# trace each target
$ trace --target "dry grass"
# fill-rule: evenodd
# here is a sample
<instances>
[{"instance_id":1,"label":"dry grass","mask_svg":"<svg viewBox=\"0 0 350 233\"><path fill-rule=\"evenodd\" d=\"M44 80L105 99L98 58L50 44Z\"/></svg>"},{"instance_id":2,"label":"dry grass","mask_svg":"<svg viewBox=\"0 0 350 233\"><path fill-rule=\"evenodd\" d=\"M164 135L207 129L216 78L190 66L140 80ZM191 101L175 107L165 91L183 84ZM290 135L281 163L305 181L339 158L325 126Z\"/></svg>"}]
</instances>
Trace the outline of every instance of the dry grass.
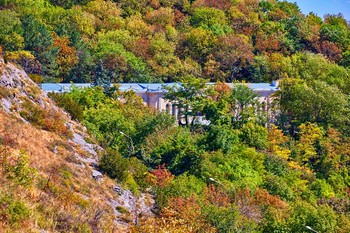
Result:
<instances>
[{"instance_id":1,"label":"dry grass","mask_svg":"<svg viewBox=\"0 0 350 233\"><path fill-rule=\"evenodd\" d=\"M74 155L78 155L83 158L90 157L89 153L82 149L80 145L67 141L70 135L64 130L68 130L67 122L72 125L72 129L85 137L89 138L80 124L71 121L69 115L54 105L53 101L40 91L33 81L29 79L25 73L10 64L4 64L0 57L0 78L12 77L16 82L16 87L10 88L0 87L0 97L8 97L12 102L11 114L7 113L0 109L0 228L0 232L37 232L44 230L51 232L127 232L127 228L116 226L114 212L106 200L111 199L118 199L117 195L111 187L116 183L106 177L98 182L92 178L92 171L88 164L84 164ZM18 112L23 111L30 115L35 109L40 113L42 125L35 125L24 121ZM19 167L19 169L11 171L12 178L10 180L8 166ZM27 155L28 159L22 164L18 163L22 155ZM24 185L20 178L28 179L29 176L32 182ZM30 102L27 109L22 104ZM34 173L28 175L28 171ZM34 121L39 120L33 117Z\"/></svg>"},{"instance_id":2,"label":"dry grass","mask_svg":"<svg viewBox=\"0 0 350 233\"><path fill-rule=\"evenodd\" d=\"M2 86L0 86L0 98L7 98L13 94L10 90L9 88Z\"/></svg>"},{"instance_id":3,"label":"dry grass","mask_svg":"<svg viewBox=\"0 0 350 233\"><path fill-rule=\"evenodd\" d=\"M24 149L29 156L30 160L30 166L36 169L37 173L36 178L33 185L29 187L15 186L8 180L2 176L0 183L0 187L1 193L11 193L15 198L24 202L31 214L29 218L20 222L20 225L16 226L11 225L0 217L0 229L4 229L11 232L35 232L35 229L45 229L54 232L58 231L87 232L92 228L104 229L100 232L126 232L126 229L118 228L114 223L113 213L111 207L107 204L106 200L116 198L116 195L111 188L115 183L106 177L100 184L93 179L87 164L84 168L73 162L69 162L66 158L74 153L81 153L78 146L73 146L69 144L59 135L53 132L41 130L12 116L0 111L0 135L8 134L13 142L9 148L10 154L14 154ZM50 150L55 143L58 147L57 151Z\"/></svg>"}]
</instances>

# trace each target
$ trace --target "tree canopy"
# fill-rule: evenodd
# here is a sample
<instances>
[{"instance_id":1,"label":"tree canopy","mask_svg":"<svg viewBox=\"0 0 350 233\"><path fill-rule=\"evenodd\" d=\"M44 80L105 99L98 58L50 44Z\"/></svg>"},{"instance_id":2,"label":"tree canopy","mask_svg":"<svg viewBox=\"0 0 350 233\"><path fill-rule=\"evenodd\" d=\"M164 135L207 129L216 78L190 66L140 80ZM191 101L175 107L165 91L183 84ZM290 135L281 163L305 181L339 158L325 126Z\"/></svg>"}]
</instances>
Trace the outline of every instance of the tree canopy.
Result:
<instances>
[{"instance_id":1,"label":"tree canopy","mask_svg":"<svg viewBox=\"0 0 350 233\"><path fill-rule=\"evenodd\" d=\"M348 57L350 41L350 30L348 24L342 15L325 15L323 19L311 13L307 15L302 14L296 4L283 1L268 1L248 0L230 1L226 0L214 1L209 0L185 1L123 1L101 0L79 0L61 1L57 0L25 1L8 1L0 1L1 17L0 44L6 53L25 50L33 54L38 65L28 71L42 75L45 81L85 82L94 80L96 76L94 67L99 66L101 59L113 82L171 82L187 75L218 81L229 81L239 80L264 82L285 77L285 73L274 73L282 69L281 58L288 60L299 54L307 54L312 57L323 57L329 65L340 65L349 71ZM17 64L24 65L19 60Z\"/></svg>"}]
</instances>

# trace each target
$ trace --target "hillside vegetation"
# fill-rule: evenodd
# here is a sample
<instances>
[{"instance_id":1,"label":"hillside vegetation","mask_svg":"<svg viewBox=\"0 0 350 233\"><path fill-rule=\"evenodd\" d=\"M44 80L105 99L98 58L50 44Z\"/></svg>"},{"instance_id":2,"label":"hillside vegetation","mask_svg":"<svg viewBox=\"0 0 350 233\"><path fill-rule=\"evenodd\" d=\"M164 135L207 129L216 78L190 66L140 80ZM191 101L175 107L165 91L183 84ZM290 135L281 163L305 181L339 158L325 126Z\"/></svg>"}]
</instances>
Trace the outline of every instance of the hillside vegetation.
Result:
<instances>
[{"instance_id":1,"label":"hillside vegetation","mask_svg":"<svg viewBox=\"0 0 350 233\"><path fill-rule=\"evenodd\" d=\"M327 15L322 19L314 14L303 15L296 4L284 1L270 0L263 1L255 0L134 0L71 0L67 1L53 0L0 0L0 43L3 47L7 60L20 64L27 73L39 80L49 81L80 82L90 82L101 76L109 80L120 82L170 82L187 75L192 75L214 81L223 81L244 80L252 82L266 82L287 77L309 77L309 69L320 68L316 76L332 75L334 79L347 76L345 68L350 68L350 29L345 19L340 15Z\"/></svg>"},{"instance_id":2,"label":"hillside vegetation","mask_svg":"<svg viewBox=\"0 0 350 233\"><path fill-rule=\"evenodd\" d=\"M143 107L140 98L131 92L123 93L117 91L106 95L103 88L77 89L64 95L56 94L51 95L59 105L76 114L80 108L80 120L109 152L102 156L100 166L105 173L131 188L134 193L151 189L155 196L157 207L154 217L140 217L138 225L132 228L133 232L308 232L306 225L320 232L346 232L350 231L349 168L350 142L348 133L350 116L348 98L336 87L321 81L290 83L286 82L277 96L277 102L268 110L276 114L274 119L268 119L267 111L261 111L262 105L256 101L254 93L246 85L238 85L232 89L225 85L219 83L212 87L205 86L205 80L188 77L182 89L170 90L169 96L175 97L184 110L180 111L180 117L193 116L200 111L210 121L210 125L198 125L189 120L181 126L174 125L174 119L165 113L158 113ZM299 90L309 91L303 95Z\"/></svg>"},{"instance_id":3,"label":"hillside vegetation","mask_svg":"<svg viewBox=\"0 0 350 233\"><path fill-rule=\"evenodd\" d=\"M323 20L315 15L302 15L296 4L278 1L238 0L209 0L89 1L1 0L0 41L7 64L2 64L1 75L6 74L0 83L2 107L0 118L11 124L2 124L1 154L4 164L0 197L0 223L7 229L30 231L32 227L61 232L113 232L121 229L121 219L124 232L143 233L161 232L186 233L215 232L310 232L306 226L320 232L350 232L350 97L350 28L341 15L327 15ZM170 115L145 106L141 98L130 92L121 92L117 85L110 88L97 86L84 89L74 88L70 93L49 95L58 105L66 110L72 118L85 126L91 137L79 130L80 125L70 120L68 115L60 114L45 105L46 101L53 103L28 79L10 82L12 75L27 77L10 62L22 67L34 81L67 81L106 84L110 82L130 82L181 81L183 85L169 88L165 97L179 107L180 125ZM105 174L103 181L97 182L91 179L91 168L85 163L86 169L80 172L81 166L71 155L77 153L85 162L83 155L97 160L97 156L90 150L84 152L69 143L76 141L77 133L88 141L93 139L100 145L99 162L94 167ZM223 81L268 82L277 79L281 81L279 91L274 94L272 104L260 103L248 85L238 83L231 89ZM117 204L128 188L140 202L133 201L134 206ZM194 124L193 117L200 113L211 122L207 125ZM101 219L96 208L107 204L115 210L106 208ZM44 174L38 178L26 178L33 174L32 169ZM90 173L86 182L75 177L84 173ZM63 171L50 163L57 161L65 165ZM149 194L154 195L156 205L150 208L153 204ZM27 157L17 152L26 148ZM215 85L206 85L207 80L216 81ZM55 204L40 206L52 199ZM50 220L42 223L40 216L44 216ZM112 179L118 182L118 187L113 186ZM37 142L31 141L36 137L43 138ZM31 82L30 89L22 83ZM56 169L50 173L50 166ZM101 202L108 195L108 201Z\"/></svg>"},{"instance_id":4,"label":"hillside vegetation","mask_svg":"<svg viewBox=\"0 0 350 233\"><path fill-rule=\"evenodd\" d=\"M151 211L153 199L149 194L141 193L136 197L127 190L130 186L119 184L100 173L98 163L100 155L104 153L103 149L94 142L94 138L87 132L85 127L70 119L69 115L55 105L27 75L24 71L9 63L5 64L0 56L0 202L0 232L99 232L127 232L129 224L133 224L138 215L152 215Z\"/></svg>"}]
</instances>

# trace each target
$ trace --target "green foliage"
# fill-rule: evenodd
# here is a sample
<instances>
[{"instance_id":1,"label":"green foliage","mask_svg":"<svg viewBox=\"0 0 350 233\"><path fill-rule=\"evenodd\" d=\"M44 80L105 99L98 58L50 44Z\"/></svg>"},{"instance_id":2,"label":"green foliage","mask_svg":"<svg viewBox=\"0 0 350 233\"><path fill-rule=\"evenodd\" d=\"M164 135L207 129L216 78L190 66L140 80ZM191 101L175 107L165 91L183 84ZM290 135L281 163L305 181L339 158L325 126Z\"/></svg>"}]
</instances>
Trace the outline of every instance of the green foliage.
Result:
<instances>
[{"instance_id":1,"label":"green foliage","mask_svg":"<svg viewBox=\"0 0 350 233\"><path fill-rule=\"evenodd\" d=\"M330 199L328 198L333 198L335 195L334 191L331 185L326 182L327 181L319 179L312 183L310 188L315 192L317 196L321 198L325 198Z\"/></svg>"},{"instance_id":2,"label":"green foliage","mask_svg":"<svg viewBox=\"0 0 350 233\"><path fill-rule=\"evenodd\" d=\"M21 22L16 12L9 10L1 10L0 13L0 43L3 47L6 50L10 51L23 49L24 45L23 30L21 26Z\"/></svg>"},{"instance_id":3,"label":"green foliage","mask_svg":"<svg viewBox=\"0 0 350 233\"><path fill-rule=\"evenodd\" d=\"M240 136L241 140L248 145L254 147L258 149L262 149L266 148L267 144L267 139L268 135L267 130L265 127L250 122L248 123L243 125Z\"/></svg>"},{"instance_id":4,"label":"green foliage","mask_svg":"<svg viewBox=\"0 0 350 233\"><path fill-rule=\"evenodd\" d=\"M344 48L348 48L347 47L350 43L350 31L346 21L341 15L328 15L325 19L326 22L322 27L320 31L321 37L328 40L333 42Z\"/></svg>"},{"instance_id":5,"label":"green foliage","mask_svg":"<svg viewBox=\"0 0 350 233\"><path fill-rule=\"evenodd\" d=\"M43 77L39 75L35 74L31 74L29 75L28 75L34 82L38 84L42 83L43 79Z\"/></svg>"},{"instance_id":6,"label":"green foliage","mask_svg":"<svg viewBox=\"0 0 350 233\"><path fill-rule=\"evenodd\" d=\"M138 186L139 187L144 190L145 189L149 186L149 183L147 179L148 178L147 173L148 175L148 168L144 165L142 161L134 157L129 159L128 160L128 171L133 177Z\"/></svg>"},{"instance_id":7,"label":"green foliage","mask_svg":"<svg viewBox=\"0 0 350 233\"><path fill-rule=\"evenodd\" d=\"M338 172L332 171L327 181L333 187L334 191L337 196L341 196L345 195L346 191L345 191L349 185L350 181L350 177L347 168L344 168L340 171Z\"/></svg>"},{"instance_id":8,"label":"green foliage","mask_svg":"<svg viewBox=\"0 0 350 233\"><path fill-rule=\"evenodd\" d=\"M124 62L126 66L126 70L122 70L125 68L118 70L118 66L116 71L121 72L121 73L117 75L123 75L119 79L120 81L129 82L148 82L153 81L149 73L149 69L145 63L142 59L131 52L126 50L124 46L119 42L115 36L121 37L123 35L118 35L120 31L112 31L105 35L101 33L98 37L96 56L100 58L104 58L108 55L113 54L120 56L121 60L117 62L119 63Z\"/></svg>"},{"instance_id":9,"label":"green foliage","mask_svg":"<svg viewBox=\"0 0 350 233\"><path fill-rule=\"evenodd\" d=\"M129 189L134 195L138 196L140 194L139 187L134 178L130 173L127 173L126 178L124 183L127 189Z\"/></svg>"},{"instance_id":10,"label":"green foliage","mask_svg":"<svg viewBox=\"0 0 350 233\"><path fill-rule=\"evenodd\" d=\"M185 120L185 125L189 126L194 124L195 116L203 110L207 91L206 80L200 78L196 78L192 76L187 76L181 79L182 83L181 85L175 85L169 88L166 87L168 91L165 95L165 98L173 102L177 107L179 111L178 116L180 121Z\"/></svg>"},{"instance_id":11,"label":"green foliage","mask_svg":"<svg viewBox=\"0 0 350 233\"><path fill-rule=\"evenodd\" d=\"M317 206L318 207L313 206L306 202L301 201L297 201L293 207L293 213L290 217L288 226L291 232L310 232L306 228L306 226L310 226L315 230L321 232L330 232L335 231L336 226L337 222L336 216L329 206L325 205Z\"/></svg>"},{"instance_id":12,"label":"green foliage","mask_svg":"<svg viewBox=\"0 0 350 233\"><path fill-rule=\"evenodd\" d=\"M103 171L107 173L110 177L114 179L118 179L120 181L125 181L127 177L128 173L127 174L128 168L128 163L127 159L122 157L118 152L113 150L110 150L103 153L101 158L100 161L100 166L102 170Z\"/></svg>"},{"instance_id":13,"label":"green foliage","mask_svg":"<svg viewBox=\"0 0 350 233\"><path fill-rule=\"evenodd\" d=\"M263 187L267 189L267 190L270 194L279 196L282 200L289 201L290 201L294 200L295 196L295 195L292 189L286 181L282 178L278 176L274 175L267 175L265 178L264 182Z\"/></svg>"},{"instance_id":14,"label":"green foliage","mask_svg":"<svg viewBox=\"0 0 350 233\"><path fill-rule=\"evenodd\" d=\"M92 74L92 68L94 65L93 58L89 49L89 47L87 43L83 41L80 34L75 31L71 33L70 38L76 49L77 50L78 60L77 64L70 70L67 80L63 80L66 82L71 81L75 83L79 83L90 82L92 81L91 72Z\"/></svg>"},{"instance_id":15,"label":"green foliage","mask_svg":"<svg viewBox=\"0 0 350 233\"><path fill-rule=\"evenodd\" d=\"M212 32L201 28L195 28L190 31L186 36L186 40L183 42L185 47L189 51L189 55L195 60L202 64L204 63L204 58L206 57L212 52L217 41L217 39Z\"/></svg>"},{"instance_id":16,"label":"green foliage","mask_svg":"<svg viewBox=\"0 0 350 233\"><path fill-rule=\"evenodd\" d=\"M196 174L204 180L208 180L211 178L218 179L218 181L222 183L224 181L235 188L248 187L254 189L262 183L262 178L259 174L261 171L261 166L257 154L249 158L245 157L245 153L253 155L252 154L253 151L246 151L236 150L228 154L224 154L219 151L208 154L204 154L201 162L196 170Z\"/></svg>"},{"instance_id":17,"label":"green foliage","mask_svg":"<svg viewBox=\"0 0 350 233\"><path fill-rule=\"evenodd\" d=\"M150 155L153 161L159 161L158 164L166 164L168 169L174 174L178 175L190 170L189 169L197 163L200 158L200 150L197 146L197 138L191 134L189 130L185 128L179 128L161 144L154 148Z\"/></svg>"},{"instance_id":18,"label":"green foliage","mask_svg":"<svg viewBox=\"0 0 350 233\"><path fill-rule=\"evenodd\" d=\"M91 1L92 0L67 0L69 1L65 0L50 0L50 1L52 4L60 6L65 8L69 8L76 4L83 5Z\"/></svg>"},{"instance_id":19,"label":"green foliage","mask_svg":"<svg viewBox=\"0 0 350 233\"><path fill-rule=\"evenodd\" d=\"M225 125L211 125L210 130L209 128L208 135L206 141L209 150L213 151L217 150L221 150L225 153L230 153L239 142L239 136L237 130L234 130L229 127Z\"/></svg>"},{"instance_id":20,"label":"green foliage","mask_svg":"<svg viewBox=\"0 0 350 233\"><path fill-rule=\"evenodd\" d=\"M264 164L265 170L272 173L275 175L282 177L288 175L289 169L287 162L283 159L277 156L273 155L268 155L265 157Z\"/></svg>"},{"instance_id":21,"label":"green foliage","mask_svg":"<svg viewBox=\"0 0 350 233\"><path fill-rule=\"evenodd\" d=\"M216 35L220 35L225 34L232 30L227 24L227 20L226 17L225 12L219 9L206 7L200 7L194 9L193 14L190 21L193 26L196 27L200 27L204 29L207 29L211 31Z\"/></svg>"},{"instance_id":22,"label":"green foliage","mask_svg":"<svg viewBox=\"0 0 350 233\"><path fill-rule=\"evenodd\" d=\"M287 80L281 87L280 103L282 112L286 117L288 122L280 122L283 124L290 124L292 128L306 122L314 122L325 127L333 126L342 131L348 124L349 120L348 98L335 86L329 85L322 81L312 81L308 84L300 80Z\"/></svg>"},{"instance_id":23,"label":"green foliage","mask_svg":"<svg viewBox=\"0 0 350 233\"><path fill-rule=\"evenodd\" d=\"M25 186L29 186L32 184L36 174L36 170L30 166L29 161L29 156L24 152L23 152L17 156L11 156L9 159L14 161L9 161L9 163L5 165L5 172L7 179L9 179L13 181L17 184ZM13 163L11 162L16 161Z\"/></svg>"},{"instance_id":24,"label":"green foliage","mask_svg":"<svg viewBox=\"0 0 350 233\"><path fill-rule=\"evenodd\" d=\"M349 66L350 28L342 15L327 15L323 20L313 14L303 15L296 4L283 1L220 0L216 1L202 0L195 1L159 0L145 1L63 0L0 0L0 43L7 61L18 64L33 77L46 81L89 82L104 86L84 89L75 88L64 95L52 95L56 102L84 125L107 151L101 155L100 166L105 173L121 182L136 194L150 186L155 191L161 217L154 222L163 224L161 229L180 229L179 225L186 223L192 230L207 226L215 227L218 232L307 232L306 225L320 232L349 232L349 222L345 205L350 183L349 172L349 96L350 91ZM174 127L173 117L145 107L141 99L132 92L122 93L117 87L107 90L112 82L160 82L182 81L183 85L171 87L165 97L178 106L180 127ZM20 116L41 128L69 135L63 119L57 112L44 109L28 100L23 101ZM260 105L248 85L233 84L233 89L221 83L207 89L206 80L215 81L269 82L281 79L280 91L275 97L280 111L274 112L273 105ZM1 165L8 165L3 176L21 187L30 185L33 172L26 156L13 157L17 162L5 164L5 160L11 158L7 144L8 140L4 135L1 139ZM0 218L15 228L28 218L29 208L15 198L11 201L7 195L0 194ZM72 173L64 169L59 171L64 185L71 187ZM68 231L88 231L86 222L73 229L58 221L57 225ZM211 123L207 126L195 124L196 114L203 114ZM266 114L259 110L264 106L277 115L267 121ZM45 179L54 195L60 196L60 188ZM7 89L1 88L1 95L6 98L12 95ZM215 195L207 193L215 185ZM280 128L268 127L274 122Z\"/></svg>"},{"instance_id":25,"label":"green foliage","mask_svg":"<svg viewBox=\"0 0 350 233\"><path fill-rule=\"evenodd\" d=\"M99 166L103 172L105 172L108 176L121 182L136 195L140 193L139 189L144 189L149 186L147 178L148 169L142 162L134 157L132 158L126 158L122 157L118 151L109 149L103 153L101 158Z\"/></svg>"},{"instance_id":26,"label":"green foliage","mask_svg":"<svg viewBox=\"0 0 350 233\"><path fill-rule=\"evenodd\" d=\"M204 209L204 214L207 220L218 229L218 232L236 232L237 230L241 230L239 225L239 221L240 215L238 210L237 207L233 206L227 207L222 207L206 206Z\"/></svg>"},{"instance_id":27,"label":"green foliage","mask_svg":"<svg viewBox=\"0 0 350 233\"><path fill-rule=\"evenodd\" d=\"M30 217L31 212L25 204L21 201L13 198L13 196L8 195L1 193L0 194L0 207L1 205L0 212L0 216L2 216L9 223L11 227L15 228L19 228L21 222L22 222Z\"/></svg>"},{"instance_id":28,"label":"green foliage","mask_svg":"<svg viewBox=\"0 0 350 233\"><path fill-rule=\"evenodd\" d=\"M246 123L251 120L252 116L253 118L257 114L253 113L255 109L254 105L258 104L257 103L255 97L257 97L257 94L252 91L249 87L245 85L237 84L237 85L233 87L232 92L230 97L230 101L232 101L232 109L235 113L236 114L232 117L233 122L236 126L237 127L241 127ZM252 126L252 124L251 124L247 126L248 128Z\"/></svg>"},{"instance_id":29,"label":"green foliage","mask_svg":"<svg viewBox=\"0 0 350 233\"><path fill-rule=\"evenodd\" d=\"M170 191L168 192L175 197L178 196L185 197L189 197L195 194L198 195L202 195L205 184L203 181L192 175L186 173L179 176L178 176L174 179L169 187Z\"/></svg>"},{"instance_id":30,"label":"green foliage","mask_svg":"<svg viewBox=\"0 0 350 233\"><path fill-rule=\"evenodd\" d=\"M70 115L74 120L82 121L83 119L83 107L73 99L71 95L62 94L58 93L49 93L49 97L53 99L55 101L57 105L65 109Z\"/></svg>"},{"instance_id":31,"label":"green foliage","mask_svg":"<svg viewBox=\"0 0 350 233\"><path fill-rule=\"evenodd\" d=\"M31 15L27 15L22 18L22 26L24 30L24 45L26 50L32 50L40 63L43 65L43 74L47 77L47 81L53 78L57 78L58 72L57 66L56 57L58 53L58 48L53 47L53 40L52 36L50 32L47 28L47 26Z\"/></svg>"},{"instance_id":32,"label":"green foliage","mask_svg":"<svg viewBox=\"0 0 350 233\"><path fill-rule=\"evenodd\" d=\"M107 93L110 88L111 84L110 79L108 76L108 71L106 71L102 62L102 60L100 60L100 61L94 73L95 73L94 81L92 85L95 86L99 86L103 87L104 92Z\"/></svg>"},{"instance_id":33,"label":"green foliage","mask_svg":"<svg viewBox=\"0 0 350 233\"><path fill-rule=\"evenodd\" d=\"M141 121L139 121L135 122L136 128L138 129L133 138L136 144L141 144L143 143L145 138L153 132L156 132L163 129L168 128L174 125L174 121L173 117L169 114L165 113L161 113L153 114L154 112L151 111L150 114L146 114Z\"/></svg>"},{"instance_id":34,"label":"green foliage","mask_svg":"<svg viewBox=\"0 0 350 233\"><path fill-rule=\"evenodd\" d=\"M187 174L189 173L185 173L181 175L176 177L169 185L162 187L157 187L156 190L157 195L156 199L157 203L160 207L165 207L168 203L169 200L173 197L186 197L199 196L203 195L203 191L205 184L203 181L192 175Z\"/></svg>"}]
</instances>

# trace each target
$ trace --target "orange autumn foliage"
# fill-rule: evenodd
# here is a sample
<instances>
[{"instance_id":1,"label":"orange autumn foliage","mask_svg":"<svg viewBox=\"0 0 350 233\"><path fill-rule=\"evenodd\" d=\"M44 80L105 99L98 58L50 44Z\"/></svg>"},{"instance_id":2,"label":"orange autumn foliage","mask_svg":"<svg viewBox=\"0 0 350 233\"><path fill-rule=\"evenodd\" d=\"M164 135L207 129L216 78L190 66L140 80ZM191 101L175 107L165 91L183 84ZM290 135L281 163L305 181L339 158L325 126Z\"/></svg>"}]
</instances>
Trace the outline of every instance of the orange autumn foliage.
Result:
<instances>
[{"instance_id":1,"label":"orange autumn foliage","mask_svg":"<svg viewBox=\"0 0 350 233\"><path fill-rule=\"evenodd\" d=\"M159 217L147 218L142 219L139 226L132 227L131 233L139 233L143 232L152 233L199 233L201 232L212 233L216 232L216 229L208 223L207 223L205 219L201 214L201 208L194 197L190 197L186 198L178 197L169 199L169 206L163 209L160 214Z\"/></svg>"}]
</instances>

